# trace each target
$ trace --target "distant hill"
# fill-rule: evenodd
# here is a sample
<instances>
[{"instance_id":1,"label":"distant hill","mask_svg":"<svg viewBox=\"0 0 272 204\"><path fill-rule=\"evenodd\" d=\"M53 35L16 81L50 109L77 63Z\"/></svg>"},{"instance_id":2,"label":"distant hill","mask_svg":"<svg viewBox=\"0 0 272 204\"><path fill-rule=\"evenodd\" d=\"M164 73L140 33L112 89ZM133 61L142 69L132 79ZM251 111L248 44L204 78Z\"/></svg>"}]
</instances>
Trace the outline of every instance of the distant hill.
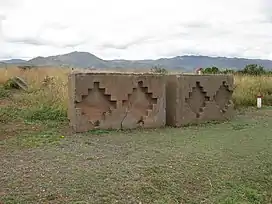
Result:
<instances>
[{"instance_id":1,"label":"distant hill","mask_svg":"<svg viewBox=\"0 0 272 204\"><path fill-rule=\"evenodd\" d=\"M28 61L30 63L34 65L41 65L60 66L69 66L83 68L87 68L91 67L96 68L109 68L107 62L99 58L94 55L87 52L74 52L66 54L54 56L44 57L40 57L34 58Z\"/></svg>"},{"instance_id":2,"label":"distant hill","mask_svg":"<svg viewBox=\"0 0 272 204\"><path fill-rule=\"evenodd\" d=\"M20 59L12 59L10 60L6 60L0 61L0 63L13 64L22 64L27 63L27 61Z\"/></svg>"},{"instance_id":3,"label":"distant hill","mask_svg":"<svg viewBox=\"0 0 272 204\"><path fill-rule=\"evenodd\" d=\"M67 54L45 57L37 57L27 61L16 59L9 60L3 62L8 63L25 64L29 64L39 66L67 66L81 68L103 68L107 69L111 68L151 68L154 66L160 66L169 69L181 69L186 71L190 71L198 67L208 67L215 66L219 68L225 68L240 69L244 68L248 64L256 64L261 65L268 69L272 69L272 61L270 60L253 59L237 58L215 57L203 56L179 56L171 58L162 58L154 60L104 60L90 53L86 52L72 52Z\"/></svg>"}]
</instances>

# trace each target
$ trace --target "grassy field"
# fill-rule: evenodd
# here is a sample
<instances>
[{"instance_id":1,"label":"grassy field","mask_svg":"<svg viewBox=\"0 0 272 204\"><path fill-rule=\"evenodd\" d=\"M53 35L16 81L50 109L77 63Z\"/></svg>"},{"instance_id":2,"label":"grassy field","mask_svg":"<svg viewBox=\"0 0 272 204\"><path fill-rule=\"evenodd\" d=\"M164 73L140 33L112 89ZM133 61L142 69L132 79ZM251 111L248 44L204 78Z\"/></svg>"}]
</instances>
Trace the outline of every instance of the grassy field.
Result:
<instances>
[{"instance_id":1,"label":"grassy field","mask_svg":"<svg viewBox=\"0 0 272 204\"><path fill-rule=\"evenodd\" d=\"M15 67L12 67L6 70L4 69L0 69L0 84L5 82L11 77L16 76L20 76L26 80L30 86L32 92L27 95L31 102L39 102L39 103L52 105L52 103L65 109L67 105L67 77L70 72L71 74L71 69L67 68L63 68L45 67L41 68L33 69L29 71L23 71ZM235 78L235 84L236 88L233 95L234 102L236 106L255 106L256 102L256 97L259 92L265 97L263 101L265 105L272 105L272 76L240 76L236 75ZM46 76L54 76L53 82L45 90L42 84L42 82ZM135 71L133 70L127 70L130 71Z\"/></svg>"},{"instance_id":2,"label":"grassy field","mask_svg":"<svg viewBox=\"0 0 272 204\"><path fill-rule=\"evenodd\" d=\"M61 203L84 204L91 203L184 204L209 203L230 204L272 204L272 139L271 135L272 119L272 108L267 107L257 111L253 108L239 109L235 118L231 121L220 124L208 124L183 128L169 128L153 130L115 131L93 131L83 134L73 134L69 128L66 115L67 85L67 79L68 69L48 69L23 72L16 69L10 69L7 73L0 69L0 83L5 81L12 76L19 75L26 79L30 86L30 92L7 90L0 86L0 156L0 199L4 204L47 203L57 204ZM236 88L234 94L234 99L237 106L255 105L255 95L261 90L265 95L265 102L271 105L272 80L268 77L235 77ZM47 75L56 77L48 84L43 86L42 81Z\"/></svg>"}]
</instances>

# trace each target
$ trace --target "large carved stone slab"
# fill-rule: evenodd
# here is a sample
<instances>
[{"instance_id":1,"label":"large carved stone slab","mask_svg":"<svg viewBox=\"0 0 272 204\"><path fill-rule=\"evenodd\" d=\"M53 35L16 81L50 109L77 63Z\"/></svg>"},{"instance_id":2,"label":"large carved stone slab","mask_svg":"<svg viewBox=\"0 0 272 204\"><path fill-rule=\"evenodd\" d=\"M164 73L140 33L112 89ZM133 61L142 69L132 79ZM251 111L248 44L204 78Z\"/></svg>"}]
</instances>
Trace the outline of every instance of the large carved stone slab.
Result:
<instances>
[{"instance_id":1,"label":"large carved stone slab","mask_svg":"<svg viewBox=\"0 0 272 204\"><path fill-rule=\"evenodd\" d=\"M166 105L167 113L167 125L179 127L185 125L205 122L212 121L220 121L227 120L231 118L233 114L233 108L234 108L232 100L233 86L233 76L227 75L200 75L202 76L194 75L174 75L168 76L167 83L167 97Z\"/></svg>"},{"instance_id":2,"label":"large carved stone slab","mask_svg":"<svg viewBox=\"0 0 272 204\"><path fill-rule=\"evenodd\" d=\"M155 128L162 127L166 124L165 97L165 78L159 75L121 74L97 73L74 73L69 76L69 102L68 115L70 122L70 124L76 132L83 132L97 128L102 129L109 129L136 128L140 126L147 128Z\"/></svg>"}]
</instances>

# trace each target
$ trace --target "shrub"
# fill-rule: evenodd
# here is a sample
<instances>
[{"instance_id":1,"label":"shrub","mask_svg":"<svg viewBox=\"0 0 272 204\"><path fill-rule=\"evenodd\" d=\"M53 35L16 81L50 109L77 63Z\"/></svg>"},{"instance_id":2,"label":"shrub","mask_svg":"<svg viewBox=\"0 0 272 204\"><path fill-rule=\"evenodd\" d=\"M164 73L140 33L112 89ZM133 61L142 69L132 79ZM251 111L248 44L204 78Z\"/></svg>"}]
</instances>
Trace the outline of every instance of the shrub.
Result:
<instances>
[{"instance_id":1,"label":"shrub","mask_svg":"<svg viewBox=\"0 0 272 204\"><path fill-rule=\"evenodd\" d=\"M267 73L264 68L265 67L260 66L256 64L248 64L250 65L246 65L246 66L241 72L242 74L251 75L255 75L255 76L267 74Z\"/></svg>"},{"instance_id":2,"label":"shrub","mask_svg":"<svg viewBox=\"0 0 272 204\"><path fill-rule=\"evenodd\" d=\"M165 74L169 73L168 72L165 68L157 66L155 66L151 68L151 72L154 73Z\"/></svg>"},{"instance_id":3,"label":"shrub","mask_svg":"<svg viewBox=\"0 0 272 204\"><path fill-rule=\"evenodd\" d=\"M203 68L203 73L206 74L216 74L220 73L220 71L217 67L213 66L214 67L208 67L204 69Z\"/></svg>"}]
</instances>

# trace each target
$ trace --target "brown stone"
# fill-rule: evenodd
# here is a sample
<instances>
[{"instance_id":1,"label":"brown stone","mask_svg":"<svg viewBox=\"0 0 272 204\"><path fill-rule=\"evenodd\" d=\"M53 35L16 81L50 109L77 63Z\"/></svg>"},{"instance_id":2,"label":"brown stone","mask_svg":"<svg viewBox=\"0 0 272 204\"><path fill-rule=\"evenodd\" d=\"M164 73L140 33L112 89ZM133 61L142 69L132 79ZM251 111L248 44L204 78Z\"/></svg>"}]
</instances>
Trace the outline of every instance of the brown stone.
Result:
<instances>
[{"instance_id":1,"label":"brown stone","mask_svg":"<svg viewBox=\"0 0 272 204\"><path fill-rule=\"evenodd\" d=\"M232 100L233 86L233 76L229 75L204 75L200 76L196 75L171 75L167 77L166 94L166 124L172 126L179 127L184 125L193 124L211 121L222 121L227 120L231 118L233 114L233 104Z\"/></svg>"},{"instance_id":2,"label":"brown stone","mask_svg":"<svg viewBox=\"0 0 272 204\"><path fill-rule=\"evenodd\" d=\"M115 129L144 127L145 128L156 128L165 126L166 120L165 101L165 77L160 75L142 74L131 74L87 73L74 73L69 75L69 83L68 87L69 91L69 96L68 117L70 121L70 124L76 132L83 132L97 128L102 129Z\"/></svg>"}]
</instances>

